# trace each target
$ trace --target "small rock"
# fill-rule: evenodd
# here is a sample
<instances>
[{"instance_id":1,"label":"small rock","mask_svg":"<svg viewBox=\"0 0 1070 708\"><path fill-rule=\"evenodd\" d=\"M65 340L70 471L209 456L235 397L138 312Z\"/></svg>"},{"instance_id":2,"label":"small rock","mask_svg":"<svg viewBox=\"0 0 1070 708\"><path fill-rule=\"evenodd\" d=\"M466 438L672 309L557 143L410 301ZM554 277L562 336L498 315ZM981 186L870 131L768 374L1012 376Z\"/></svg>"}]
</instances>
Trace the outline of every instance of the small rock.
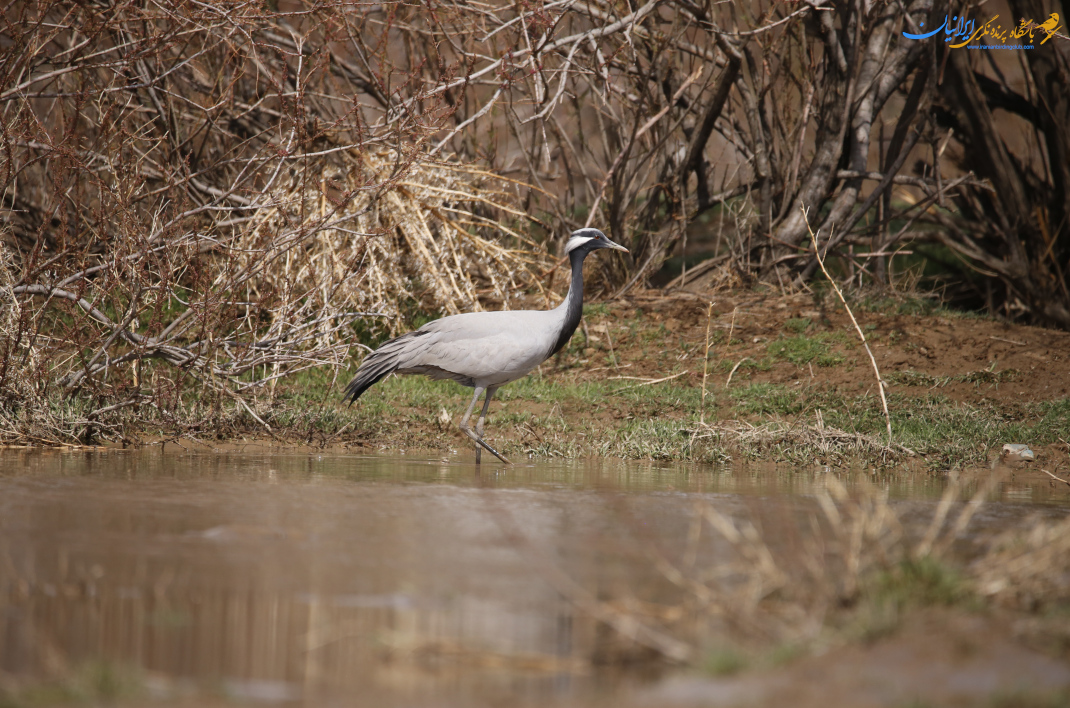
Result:
<instances>
[{"instance_id":1,"label":"small rock","mask_svg":"<svg viewBox=\"0 0 1070 708\"><path fill-rule=\"evenodd\" d=\"M450 414L444 407L440 409L437 419L440 429L446 429L450 427L452 419Z\"/></svg>"},{"instance_id":2,"label":"small rock","mask_svg":"<svg viewBox=\"0 0 1070 708\"><path fill-rule=\"evenodd\" d=\"M1031 461L1035 460L1035 454L1026 444L1005 444L1001 451L1000 458L1001 462Z\"/></svg>"}]
</instances>

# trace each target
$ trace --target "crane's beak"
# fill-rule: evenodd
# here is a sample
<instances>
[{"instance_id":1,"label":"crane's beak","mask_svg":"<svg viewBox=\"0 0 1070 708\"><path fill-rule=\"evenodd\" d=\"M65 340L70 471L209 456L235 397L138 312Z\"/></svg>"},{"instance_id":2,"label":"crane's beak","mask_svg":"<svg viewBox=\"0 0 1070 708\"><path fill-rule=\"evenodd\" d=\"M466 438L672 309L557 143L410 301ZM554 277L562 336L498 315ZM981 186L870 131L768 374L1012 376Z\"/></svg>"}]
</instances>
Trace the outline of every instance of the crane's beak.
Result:
<instances>
[{"instance_id":1,"label":"crane's beak","mask_svg":"<svg viewBox=\"0 0 1070 708\"><path fill-rule=\"evenodd\" d=\"M616 243L612 241L606 237L604 243L600 244L604 247L610 248L628 253L630 251L621 245Z\"/></svg>"}]
</instances>

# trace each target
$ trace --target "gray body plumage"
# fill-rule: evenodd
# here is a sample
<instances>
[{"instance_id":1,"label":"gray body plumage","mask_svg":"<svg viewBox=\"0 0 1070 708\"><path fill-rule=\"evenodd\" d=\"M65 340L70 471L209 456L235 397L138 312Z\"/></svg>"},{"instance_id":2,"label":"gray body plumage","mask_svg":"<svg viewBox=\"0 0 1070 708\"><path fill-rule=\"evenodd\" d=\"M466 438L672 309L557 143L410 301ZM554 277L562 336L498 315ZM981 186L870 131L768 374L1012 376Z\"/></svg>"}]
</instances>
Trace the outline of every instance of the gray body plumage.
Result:
<instances>
[{"instance_id":1,"label":"gray body plumage","mask_svg":"<svg viewBox=\"0 0 1070 708\"><path fill-rule=\"evenodd\" d=\"M529 373L550 356L565 322L566 311L559 307L549 311L513 311L468 313L451 316L427 323L419 329L385 343L367 357L346 392L354 401L368 387L389 373L426 375L434 379L451 379L465 386L486 388L516 381Z\"/></svg>"},{"instance_id":2,"label":"gray body plumage","mask_svg":"<svg viewBox=\"0 0 1070 708\"><path fill-rule=\"evenodd\" d=\"M450 378L467 387L499 386L522 378L544 361L551 355L558 333L565 325L565 313L560 308L550 311L533 311L466 313L429 323L419 330L420 336L414 337L409 356L397 373L427 374L433 378Z\"/></svg>"},{"instance_id":3,"label":"gray body plumage","mask_svg":"<svg viewBox=\"0 0 1070 708\"><path fill-rule=\"evenodd\" d=\"M491 397L498 387L522 378L563 347L574 332L581 318L583 293L582 264L587 254L600 248L626 249L612 242L596 229L582 229L573 233L567 246L571 265L571 281L567 297L557 308L545 311L510 311L465 313L436 320L387 342L366 357L346 389L345 397L354 402L371 386L391 373L426 375L434 379L450 379L477 390L472 403L461 422L461 429L480 445L505 461L498 453L482 441L482 423ZM487 390L487 397L475 436L467 429L467 421L478 397Z\"/></svg>"}]
</instances>

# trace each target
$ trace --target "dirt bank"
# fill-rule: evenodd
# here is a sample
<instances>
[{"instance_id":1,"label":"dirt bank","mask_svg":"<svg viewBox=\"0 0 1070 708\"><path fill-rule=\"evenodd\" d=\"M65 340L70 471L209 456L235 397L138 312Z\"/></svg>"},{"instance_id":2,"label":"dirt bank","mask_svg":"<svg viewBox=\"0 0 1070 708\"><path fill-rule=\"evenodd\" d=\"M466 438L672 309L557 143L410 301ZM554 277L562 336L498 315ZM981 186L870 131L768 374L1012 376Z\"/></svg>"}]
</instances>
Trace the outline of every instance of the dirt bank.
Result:
<instances>
[{"instance_id":1,"label":"dirt bank","mask_svg":"<svg viewBox=\"0 0 1070 708\"><path fill-rule=\"evenodd\" d=\"M640 291L619 300L587 306L583 325L567 348L526 379L503 388L491 408L486 433L514 455L597 455L718 461L742 457L840 464L854 457L896 463L922 459L933 468L990 462L1006 442L1030 444L1053 472L1066 463L1070 437L1070 334L945 311L918 297L857 297L851 303L887 385L894 444L887 446L883 413L873 368L844 309L835 300L807 294L786 295L748 290L711 293ZM373 449L428 449L464 452L471 447L454 425L471 394L452 383L416 382L410 378L382 381L353 407L352 427L332 441Z\"/></svg>"}]
</instances>

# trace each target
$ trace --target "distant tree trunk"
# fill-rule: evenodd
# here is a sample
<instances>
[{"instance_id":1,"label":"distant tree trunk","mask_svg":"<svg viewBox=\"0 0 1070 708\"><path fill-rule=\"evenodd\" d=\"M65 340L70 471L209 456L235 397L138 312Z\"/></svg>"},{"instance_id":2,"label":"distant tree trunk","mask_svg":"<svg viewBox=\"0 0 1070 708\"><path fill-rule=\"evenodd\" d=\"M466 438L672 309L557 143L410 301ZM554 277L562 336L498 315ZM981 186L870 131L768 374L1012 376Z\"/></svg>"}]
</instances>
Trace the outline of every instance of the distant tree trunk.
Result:
<instances>
[{"instance_id":1,"label":"distant tree trunk","mask_svg":"<svg viewBox=\"0 0 1070 708\"><path fill-rule=\"evenodd\" d=\"M955 138L963 146L963 166L990 182L991 190L977 185L963 188L954 198L958 214L937 216L942 226L938 239L980 269L998 279L1004 288L998 305L1009 317L1030 314L1036 319L1070 329L1070 211L1070 58L1069 42L1054 37L1043 43L1046 33L1036 31L1032 50L1025 50L1025 63L1035 95L1020 95L1005 80L995 81L977 70L984 53L948 49L946 82L954 101L946 101L940 123L954 131ZM1041 154L1032 166L1028 155L1015 155L1008 140L1022 135L994 115L996 108L1015 113L1034 129L1024 139L1035 139ZM1056 9L1055 3L1038 0L1012 0L1012 16L1044 22Z\"/></svg>"}]
</instances>

